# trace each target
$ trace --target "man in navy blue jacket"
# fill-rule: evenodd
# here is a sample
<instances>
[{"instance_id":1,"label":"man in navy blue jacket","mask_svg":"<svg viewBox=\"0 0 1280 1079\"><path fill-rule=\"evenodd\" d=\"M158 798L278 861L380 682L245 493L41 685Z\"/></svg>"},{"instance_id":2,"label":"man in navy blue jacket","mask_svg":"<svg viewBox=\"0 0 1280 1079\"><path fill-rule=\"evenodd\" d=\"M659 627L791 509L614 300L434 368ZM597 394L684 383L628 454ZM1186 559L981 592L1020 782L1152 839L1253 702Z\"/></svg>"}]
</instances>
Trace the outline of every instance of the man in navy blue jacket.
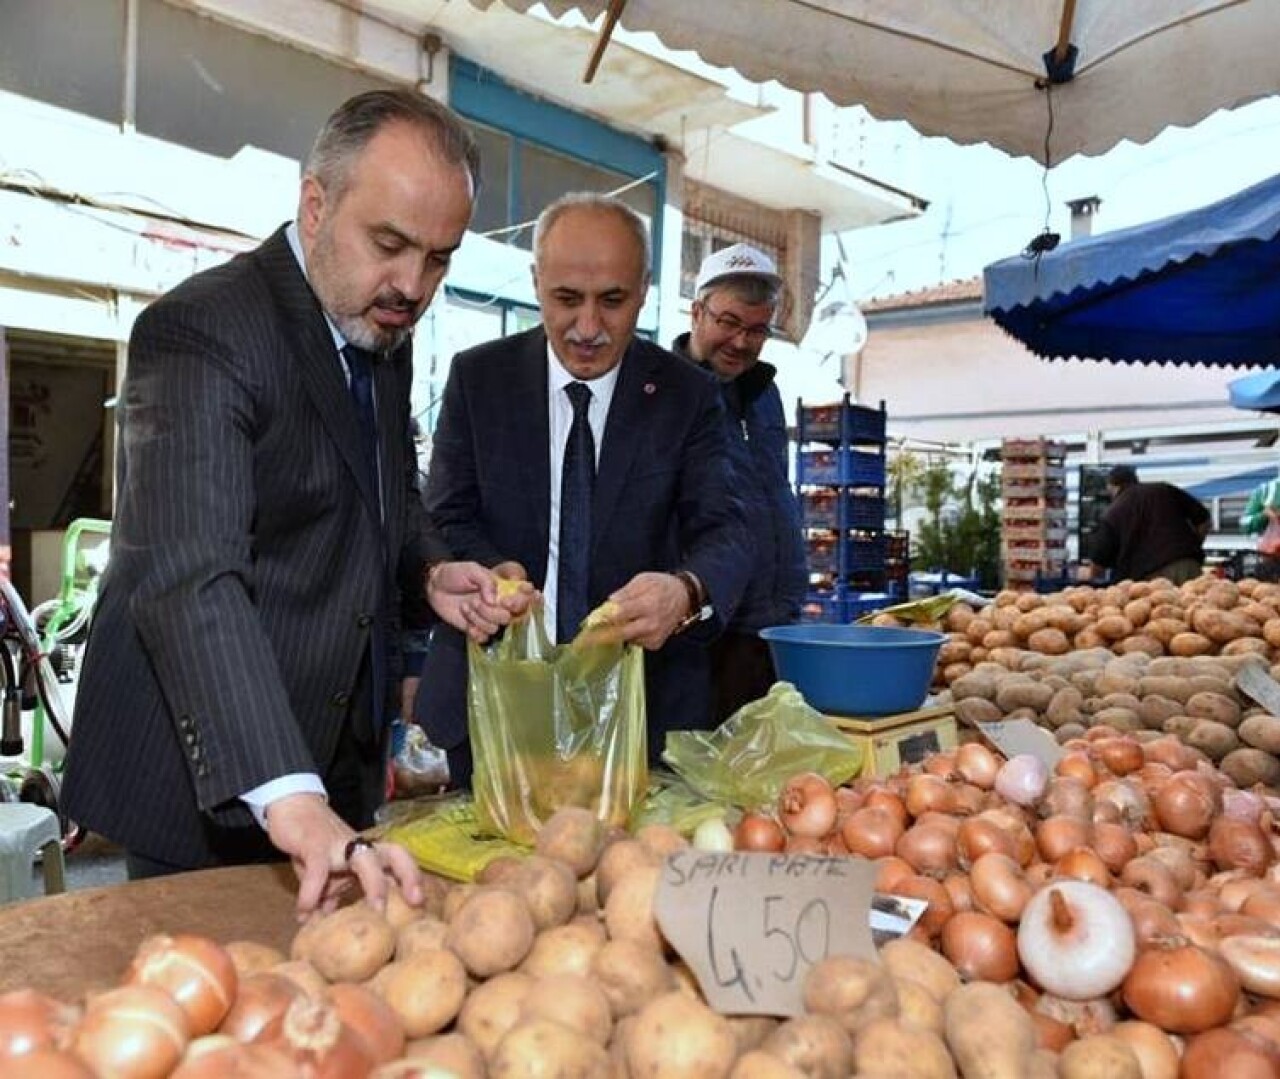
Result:
<instances>
[{"instance_id":1,"label":"man in navy blue jacket","mask_svg":"<svg viewBox=\"0 0 1280 1079\"><path fill-rule=\"evenodd\" d=\"M752 540L753 566L746 592L725 633L711 645L713 687L717 719L722 722L743 705L764 696L776 677L767 645L758 635L760 628L796 621L807 587L807 566L797 504L789 478L786 420L772 364L760 360L761 349L770 336L782 282L772 261L762 252L746 244L736 244L713 254L703 262L696 282L691 331L675 339L672 350L713 373L719 379L738 480L738 491L747 506L747 521Z\"/></svg>"}]
</instances>

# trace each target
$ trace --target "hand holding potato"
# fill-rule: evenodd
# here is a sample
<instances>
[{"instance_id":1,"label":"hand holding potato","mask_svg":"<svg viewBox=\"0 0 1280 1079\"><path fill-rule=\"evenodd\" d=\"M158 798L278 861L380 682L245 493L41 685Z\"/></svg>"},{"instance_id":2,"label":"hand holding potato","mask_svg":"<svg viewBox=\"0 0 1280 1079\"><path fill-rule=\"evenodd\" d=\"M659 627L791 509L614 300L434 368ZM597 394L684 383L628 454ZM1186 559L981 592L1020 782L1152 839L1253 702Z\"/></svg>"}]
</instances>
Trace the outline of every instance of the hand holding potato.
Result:
<instances>
[{"instance_id":1,"label":"hand holding potato","mask_svg":"<svg viewBox=\"0 0 1280 1079\"><path fill-rule=\"evenodd\" d=\"M312 793L298 793L281 798L267 806L267 831L273 846L290 856L300 883L297 904L299 919L306 919L318 910L333 911L342 895L354 884L359 884L371 905L380 910L385 907L388 890L388 873L395 881L407 902L415 906L423 902L424 894L421 875L411 855L397 844L382 842L357 846L348 861L347 849L357 834L331 810L323 797Z\"/></svg>"},{"instance_id":2,"label":"hand holding potato","mask_svg":"<svg viewBox=\"0 0 1280 1079\"><path fill-rule=\"evenodd\" d=\"M679 627L688 613L688 593L683 582L673 574L654 572L642 572L608 598L617 608L612 624L620 631L623 641L633 641L649 651L659 649Z\"/></svg>"},{"instance_id":3,"label":"hand holding potato","mask_svg":"<svg viewBox=\"0 0 1280 1079\"><path fill-rule=\"evenodd\" d=\"M475 562L443 562L433 567L427 577L426 592L430 605L443 620L466 634L478 643L484 643L488 638L525 612L536 592L523 576L524 570L515 563L504 563L493 572Z\"/></svg>"}]
</instances>

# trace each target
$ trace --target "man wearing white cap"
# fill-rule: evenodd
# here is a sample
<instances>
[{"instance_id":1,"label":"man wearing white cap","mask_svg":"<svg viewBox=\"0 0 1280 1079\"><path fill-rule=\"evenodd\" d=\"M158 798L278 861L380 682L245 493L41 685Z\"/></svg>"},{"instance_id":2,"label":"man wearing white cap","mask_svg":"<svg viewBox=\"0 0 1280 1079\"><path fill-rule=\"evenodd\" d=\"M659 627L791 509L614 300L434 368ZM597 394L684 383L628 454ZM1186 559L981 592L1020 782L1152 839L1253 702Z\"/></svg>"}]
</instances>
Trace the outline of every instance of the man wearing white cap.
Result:
<instances>
[{"instance_id":1,"label":"man wearing white cap","mask_svg":"<svg viewBox=\"0 0 1280 1079\"><path fill-rule=\"evenodd\" d=\"M760 628L796 621L807 587L806 560L797 504L789 479L787 427L773 365L760 359L761 350L771 335L782 283L774 263L766 254L746 244L735 244L706 258L696 280L691 331L673 341L673 351L712 372L720 381L741 495L747 507L754 554L753 569L747 590L725 633L711 645L713 688L717 721L723 721L745 704L764 696L776 677L766 643L757 635Z\"/></svg>"}]
</instances>

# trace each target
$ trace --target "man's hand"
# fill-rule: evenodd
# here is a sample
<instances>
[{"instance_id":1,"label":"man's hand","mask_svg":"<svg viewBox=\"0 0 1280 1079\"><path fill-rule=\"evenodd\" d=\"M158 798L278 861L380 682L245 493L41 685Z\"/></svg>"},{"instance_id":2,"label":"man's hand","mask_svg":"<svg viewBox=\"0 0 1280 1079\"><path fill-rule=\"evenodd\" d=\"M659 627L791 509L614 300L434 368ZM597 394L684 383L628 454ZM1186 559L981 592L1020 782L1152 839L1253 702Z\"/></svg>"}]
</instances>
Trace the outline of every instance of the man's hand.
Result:
<instances>
[{"instance_id":1,"label":"man's hand","mask_svg":"<svg viewBox=\"0 0 1280 1079\"><path fill-rule=\"evenodd\" d=\"M501 579L517 581L518 587L504 587L499 591L500 575L474 562L444 562L433 567L427 578L427 599L431 606L444 621L465 633L478 643L483 643L500 629L525 612L536 593L528 582L513 576L501 575ZM509 568L521 569L514 563L505 563L499 568L509 573L515 572Z\"/></svg>"},{"instance_id":2,"label":"man's hand","mask_svg":"<svg viewBox=\"0 0 1280 1079\"><path fill-rule=\"evenodd\" d=\"M410 853L397 844L384 842L356 847L348 862L345 851L357 833L331 810L324 798L317 794L303 793L286 796L270 804L267 810L267 831L273 846L290 856L300 883L296 906L300 921L319 911L327 913L335 909L341 896L355 884L363 890L366 900L378 910L385 909L389 877L395 881L407 902L417 907L425 898L421 874Z\"/></svg>"},{"instance_id":3,"label":"man's hand","mask_svg":"<svg viewBox=\"0 0 1280 1079\"><path fill-rule=\"evenodd\" d=\"M636 642L645 649L654 650L661 648L689 614L689 601L688 592L683 582L673 574L654 572L644 572L637 575L621 589L613 593L609 598L619 609L610 624L619 629L623 640Z\"/></svg>"}]
</instances>

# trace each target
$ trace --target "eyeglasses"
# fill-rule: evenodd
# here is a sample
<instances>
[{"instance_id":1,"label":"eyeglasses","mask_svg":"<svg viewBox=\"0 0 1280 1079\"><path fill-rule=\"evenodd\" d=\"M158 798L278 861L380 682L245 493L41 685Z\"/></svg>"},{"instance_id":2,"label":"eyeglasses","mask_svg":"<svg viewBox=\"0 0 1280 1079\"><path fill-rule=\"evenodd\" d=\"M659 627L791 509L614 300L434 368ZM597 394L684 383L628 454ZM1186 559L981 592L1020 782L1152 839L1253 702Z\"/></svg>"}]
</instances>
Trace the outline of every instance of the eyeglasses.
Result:
<instances>
[{"instance_id":1,"label":"eyeglasses","mask_svg":"<svg viewBox=\"0 0 1280 1079\"><path fill-rule=\"evenodd\" d=\"M772 327L766 323L747 325L735 316L728 313L717 313L708 306L704 305L704 309L718 328L731 336L743 335L747 341L761 343L771 338L774 332Z\"/></svg>"}]
</instances>

